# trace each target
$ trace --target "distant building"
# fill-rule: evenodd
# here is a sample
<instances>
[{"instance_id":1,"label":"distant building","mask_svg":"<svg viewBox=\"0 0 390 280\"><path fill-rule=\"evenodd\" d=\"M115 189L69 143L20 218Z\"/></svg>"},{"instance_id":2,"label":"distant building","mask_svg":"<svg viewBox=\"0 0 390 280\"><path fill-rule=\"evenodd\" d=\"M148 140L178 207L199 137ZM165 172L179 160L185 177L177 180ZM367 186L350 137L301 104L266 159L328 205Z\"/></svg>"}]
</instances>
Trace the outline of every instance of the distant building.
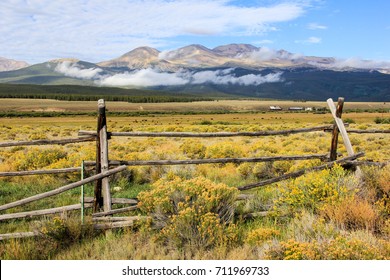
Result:
<instances>
[{"instance_id":1,"label":"distant building","mask_svg":"<svg viewBox=\"0 0 390 280\"><path fill-rule=\"evenodd\" d=\"M289 110L292 111L303 111L304 109L304 107L289 107Z\"/></svg>"},{"instance_id":2,"label":"distant building","mask_svg":"<svg viewBox=\"0 0 390 280\"><path fill-rule=\"evenodd\" d=\"M307 107L306 106L305 111L313 111L313 108L311 107Z\"/></svg>"},{"instance_id":3,"label":"distant building","mask_svg":"<svg viewBox=\"0 0 390 280\"><path fill-rule=\"evenodd\" d=\"M279 106L271 106L269 107L271 111L279 111L283 109Z\"/></svg>"}]
</instances>

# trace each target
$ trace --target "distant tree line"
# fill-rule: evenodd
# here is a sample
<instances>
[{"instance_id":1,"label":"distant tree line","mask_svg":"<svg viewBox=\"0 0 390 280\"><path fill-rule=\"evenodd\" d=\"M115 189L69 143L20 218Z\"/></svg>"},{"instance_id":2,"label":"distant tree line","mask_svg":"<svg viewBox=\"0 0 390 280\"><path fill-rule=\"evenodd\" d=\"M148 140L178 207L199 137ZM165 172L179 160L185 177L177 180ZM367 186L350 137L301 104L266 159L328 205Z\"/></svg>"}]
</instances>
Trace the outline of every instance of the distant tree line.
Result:
<instances>
[{"instance_id":1,"label":"distant tree line","mask_svg":"<svg viewBox=\"0 0 390 280\"><path fill-rule=\"evenodd\" d=\"M185 93L175 93L160 91L133 89L128 89L104 87L78 86L72 85L55 85L51 86L43 85L28 85L0 84L0 98L17 98L40 99L50 99L70 101L95 101L99 99L104 99L107 101L119 101L135 103L153 103L176 102L212 101L216 98L201 96Z\"/></svg>"}]
</instances>

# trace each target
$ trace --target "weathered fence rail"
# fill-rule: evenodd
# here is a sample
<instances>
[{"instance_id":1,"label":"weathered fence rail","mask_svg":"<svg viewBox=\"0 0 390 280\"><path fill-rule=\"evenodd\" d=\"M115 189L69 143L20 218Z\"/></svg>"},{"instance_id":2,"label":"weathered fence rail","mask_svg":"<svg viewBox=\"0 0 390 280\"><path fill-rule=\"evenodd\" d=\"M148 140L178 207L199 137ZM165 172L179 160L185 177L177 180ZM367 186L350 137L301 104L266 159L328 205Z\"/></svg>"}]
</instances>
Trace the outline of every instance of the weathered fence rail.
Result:
<instances>
[{"instance_id":1,"label":"weathered fence rail","mask_svg":"<svg viewBox=\"0 0 390 280\"><path fill-rule=\"evenodd\" d=\"M96 175L94 175L83 180L78 181L47 192L39 194L26 198L11 203L5 204L0 206L0 211L8 209L15 207L24 205L31 202L59 194L64 192L89 183L97 180L103 178L107 177L111 175L122 171L126 169L128 167L124 166L120 166L120 167L115 168L108 171L104 173L100 173Z\"/></svg>"},{"instance_id":2,"label":"weathered fence rail","mask_svg":"<svg viewBox=\"0 0 390 280\"><path fill-rule=\"evenodd\" d=\"M260 162L287 161L304 160L318 159L325 160L329 158L327 154L323 154L321 155L300 155L264 157L248 158L227 158L205 159L177 160L157 160L135 161L113 160L108 161L110 166L124 165L129 166L136 166L153 165L157 166L168 165L187 165L196 164L194 165L203 164L230 163L236 163L253 162L251 163ZM86 161L85 165L92 165L95 163L92 161Z\"/></svg>"},{"instance_id":3,"label":"weathered fence rail","mask_svg":"<svg viewBox=\"0 0 390 280\"><path fill-rule=\"evenodd\" d=\"M26 146L47 145L63 145L73 143L91 142L96 141L96 137L92 136L88 137L83 137L67 139L56 139L52 140L44 139L40 140L24 141L6 142L0 143L0 147L7 147L22 146Z\"/></svg>"},{"instance_id":4,"label":"weathered fence rail","mask_svg":"<svg viewBox=\"0 0 390 280\"><path fill-rule=\"evenodd\" d=\"M268 136L285 135L317 131L321 131L332 128L332 126L327 125L325 126L320 126L308 128L285 130L271 131L245 132L212 132L202 133L180 132L108 132L108 135L114 137L164 137L191 138L204 138L227 137L241 137L246 136L250 137L263 136ZM79 130L79 136L97 136L97 133L93 131L89 131Z\"/></svg>"},{"instance_id":5,"label":"weathered fence rail","mask_svg":"<svg viewBox=\"0 0 390 280\"><path fill-rule=\"evenodd\" d=\"M323 169L330 168L336 164L339 164L351 161L360 157L364 156L364 152L362 152L334 161L318 166L306 169L304 169L294 172L285 174L281 176L256 183L251 184L244 186L238 187L238 189L242 191L245 190L253 189L254 188L272 184L278 182L288 179L300 177L301 176L308 172L323 170Z\"/></svg>"},{"instance_id":6,"label":"weathered fence rail","mask_svg":"<svg viewBox=\"0 0 390 280\"><path fill-rule=\"evenodd\" d=\"M43 170L35 170L25 171L5 172L0 172L0 177L10 177L21 176L40 175L44 175L42 174L48 175L52 174L71 173L79 172L81 171L81 167L74 167L72 168L55 169Z\"/></svg>"},{"instance_id":7,"label":"weathered fence rail","mask_svg":"<svg viewBox=\"0 0 390 280\"><path fill-rule=\"evenodd\" d=\"M344 99L339 97L337 109L331 99L327 100L330 110L335 121L335 125L326 125L308 128L273 131L241 132L219 132L203 133L181 132L107 132L106 110L104 100L98 100L98 116L97 131L79 131L79 138L50 140L46 139L29 141L20 141L0 143L0 147L30 146L37 145L63 145L73 143L96 142L96 161L85 161L82 167L76 167L46 170L38 170L7 172L0 172L0 177L23 176L49 174L56 174L80 172L84 175L84 166L94 166L97 174L87 178L50 191L9 203L0 206L0 211L5 210L65 192L95 181L94 197L86 197L82 196L80 204L64 206L48 209L38 210L0 215L0 222L11 219L28 218L76 210L81 209L83 217L83 209L93 207L92 221L97 222L106 222L102 224L95 224L94 229L106 229L133 225L134 221L147 217L112 217L112 215L136 210L138 201L134 199L124 198L111 198L109 182L108 177L116 173L126 170L128 166L136 166L151 165L155 166L174 165L239 163L250 162L262 162L308 160L320 159L327 162L321 165L282 175L278 177L237 187L240 191L244 191L292 178L296 178L308 172L316 171L332 167L335 164L343 164L357 166L364 164L383 165L387 163L381 163L354 161L358 158L363 157L364 153L354 153L347 133L390 133L390 130L362 130L348 129L341 119ZM221 158L170 160L157 160L135 161L109 160L109 147L108 142L111 137L165 137L184 138L257 137L283 135L312 132L316 131L332 132L331 148L329 154L299 155L286 155L248 158ZM337 145L339 132L341 134L348 153L346 157L337 160ZM0 234L0 239L17 238L36 236L41 233L35 232L25 232L23 233ZM115 209L111 208L113 204L128 204L129 206ZM265 212L249 214L248 217L265 216ZM238 199L245 199L249 195L242 193ZM119 166L112 169L110 167Z\"/></svg>"}]
</instances>

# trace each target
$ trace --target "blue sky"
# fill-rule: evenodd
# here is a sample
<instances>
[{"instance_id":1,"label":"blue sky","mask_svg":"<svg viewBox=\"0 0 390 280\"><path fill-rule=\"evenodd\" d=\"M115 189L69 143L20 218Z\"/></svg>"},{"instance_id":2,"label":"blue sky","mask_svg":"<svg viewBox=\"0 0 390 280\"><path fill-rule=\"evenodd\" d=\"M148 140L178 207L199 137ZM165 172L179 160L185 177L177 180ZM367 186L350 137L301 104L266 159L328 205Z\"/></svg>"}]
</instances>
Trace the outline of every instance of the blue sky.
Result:
<instances>
[{"instance_id":1,"label":"blue sky","mask_svg":"<svg viewBox=\"0 0 390 280\"><path fill-rule=\"evenodd\" d=\"M0 56L35 63L63 57L73 57L92 62L99 62L117 57L137 47L146 45L162 50L169 50L192 44L201 44L211 48L228 43L246 43L278 50L283 49L292 52L306 55L329 56L346 59L355 58L390 62L390 1L384 0L241 0L234 1L222 0L211 1L207 0L69 0L0 0Z\"/></svg>"}]
</instances>

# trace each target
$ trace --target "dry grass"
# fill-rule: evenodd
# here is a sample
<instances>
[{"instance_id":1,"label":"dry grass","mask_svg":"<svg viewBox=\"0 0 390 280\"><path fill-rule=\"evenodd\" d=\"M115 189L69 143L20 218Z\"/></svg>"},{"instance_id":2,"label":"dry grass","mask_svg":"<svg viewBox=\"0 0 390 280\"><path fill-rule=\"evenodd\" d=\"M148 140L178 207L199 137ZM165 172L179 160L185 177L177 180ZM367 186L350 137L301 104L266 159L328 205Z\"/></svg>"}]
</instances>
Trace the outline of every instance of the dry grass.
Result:
<instances>
[{"instance_id":1,"label":"dry grass","mask_svg":"<svg viewBox=\"0 0 390 280\"><path fill-rule=\"evenodd\" d=\"M156 235L142 228L108 231L104 235L79 237L79 229L69 222L68 232L76 240L61 248L61 235L56 242L51 239L41 240L31 239L0 242L0 257L8 259L33 259L37 258L70 259L242 259L273 258L390 258L388 235L390 231L389 185L390 171L388 167L382 170L373 168L366 172L362 183L350 199L339 204L328 204L317 213L309 209L298 210L288 217L275 215L250 221L237 220L239 239L234 247L218 246L208 250L186 244L181 249L157 241ZM142 160L157 159L179 159L205 157L233 156L247 157L313 153L324 154L329 151L330 134L323 132L304 134L251 138L243 137L228 139L197 139L193 140L157 138L114 138L110 140L110 159ZM243 113L187 115L173 114L132 117L108 117L108 131L191 131L195 132L279 130L328 124L333 120L329 114L295 113L276 112L258 113L241 112ZM143 167L130 169L124 177L113 178L112 186L118 186L113 194L117 197L134 197L141 190L145 190L145 183L152 183L161 177L178 176L184 179L202 176L215 182L235 186L253 182L263 178L319 164L319 161L296 161L265 164L240 164L162 167ZM95 130L96 118L87 116L72 117L34 118L7 118L0 126L0 142L41 138L57 139L76 137L79 130ZM36 163L31 155L39 156L45 149L52 150L58 148L60 157L53 153L53 161L43 168L57 168L78 166L82 160L94 160L95 143L84 143L53 147L34 147L6 148L0 150L0 171L10 171L16 168L32 169ZM76 177L63 177L57 182L51 177L0 179L1 184L9 189L1 189L2 200L9 202L32 191L40 192L45 182L45 188L54 187L64 181L78 180ZM350 134L355 151L366 151L366 158L381 161L390 160L390 135L373 134L361 135ZM225 109L241 111L256 109L276 102L232 101L181 104L181 109L208 110ZM280 188L270 187L255 191L253 200L244 202L243 210L270 210L280 194ZM9 100L18 102L15 111L22 105L26 111L40 107L80 111L87 110L95 111L96 103L75 103L38 100L23 104L17 100ZM347 113L342 116L355 120L350 127L356 129L390 129L390 124L374 124L375 117L390 117L390 113ZM108 103L109 110L140 110L142 104ZM43 202L47 204L77 202L80 194L76 191L68 196ZM30 230L27 223L4 223L2 231ZM171 110L175 104L150 104L142 110ZM345 156L346 151L340 138L339 151ZM366 245L376 253L370 254L362 249ZM7 102L0 105L0 110L12 105ZM55 251L49 250L54 243ZM292 249L296 254L288 254Z\"/></svg>"},{"instance_id":2,"label":"dry grass","mask_svg":"<svg viewBox=\"0 0 390 280\"><path fill-rule=\"evenodd\" d=\"M280 106L285 110L290 107L294 106L303 107L327 107L326 102L315 102L311 101L303 102L276 100L221 100L217 101L207 101L179 103L139 103L117 102L106 102L107 108L111 111L130 111L134 112L139 111L166 111L170 112L174 111L183 112L194 111L192 112L205 111L250 111L269 110L269 106ZM29 112L33 111L40 112L92 112L97 110L97 102L91 101L61 101L46 99L41 100L21 99L1 99L0 111L8 111ZM386 109L390 109L390 103L374 102L346 102L344 110L355 109Z\"/></svg>"}]
</instances>

